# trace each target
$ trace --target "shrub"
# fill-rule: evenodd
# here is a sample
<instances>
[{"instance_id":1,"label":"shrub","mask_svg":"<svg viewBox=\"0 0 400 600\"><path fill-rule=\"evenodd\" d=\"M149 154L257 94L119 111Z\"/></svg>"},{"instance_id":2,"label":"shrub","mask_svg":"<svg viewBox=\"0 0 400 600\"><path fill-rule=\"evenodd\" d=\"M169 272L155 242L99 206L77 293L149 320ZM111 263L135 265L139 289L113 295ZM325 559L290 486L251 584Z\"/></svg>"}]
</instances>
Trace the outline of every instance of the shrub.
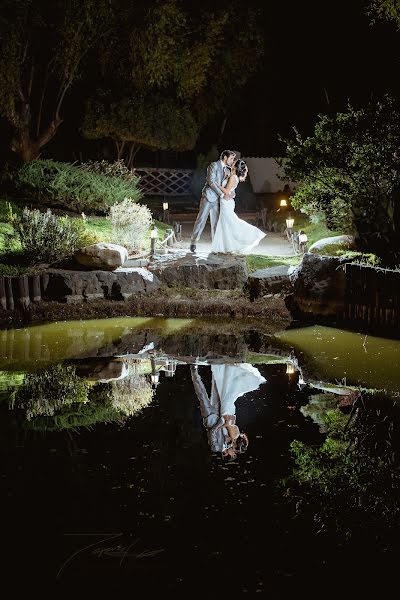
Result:
<instances>
[{"instance_id":1,"label":"shrub","mask_svg":"<svg viewBox=\"0 0 400 600\"><path fill-rule=\"evenodd\" d=\"M119 177L127 181L138 183L140 177L135 175L134 171L126 166L123 159L120 159L113 162L109 162L105 160L97 161L88 160L87 162L81 164L79 167L90 172L116 177Z\"/></svg>"},{"instance_id":2,"label":"shrub","mask_svg":"<svg viewBox=\"0 0 400 600\"><path fill-rule=\"evenodd\" d=\"M105 213L113 204L122 201L127 195L135 201L140 200L141 194L137 184L138 178L128 180L119 176L113 176L91 171L84 166L79 167L68 163L62 163L50 160L36 160L23 166L16 175L16 188L26 196L36 199L48 205L57 205L76 212L98 212Z\"/></svg>"},{"instance_id":3,"label":"shrub","mask_svg":"<svg viewBox=\"0 0 400 600\"><path fill-rule=\"evenodd\" d=\"M144 248L148 232L152 222L152 214L148 207L136 203L130 198L125 198L122 202L111 207L110 212L110 218L112 223L113 239L115 242L124 246L129 250L135 251Z\"/></svg>"},{"instance_id":4,"label":"shrub","mask_svg":"<svg viewBox=\"0 0 400 600\"><path fill-rule=\"evenodd\" d=\"M20 216L14 221L14 228L20 240L22 248L31 262L51 262L72 255L77 249L96 242L95 236L87 231L83 220L64 216L60 217L53 214L49 209L43 213L36 209L31 210L25 207Z\"/></svg>"}]
</instances>

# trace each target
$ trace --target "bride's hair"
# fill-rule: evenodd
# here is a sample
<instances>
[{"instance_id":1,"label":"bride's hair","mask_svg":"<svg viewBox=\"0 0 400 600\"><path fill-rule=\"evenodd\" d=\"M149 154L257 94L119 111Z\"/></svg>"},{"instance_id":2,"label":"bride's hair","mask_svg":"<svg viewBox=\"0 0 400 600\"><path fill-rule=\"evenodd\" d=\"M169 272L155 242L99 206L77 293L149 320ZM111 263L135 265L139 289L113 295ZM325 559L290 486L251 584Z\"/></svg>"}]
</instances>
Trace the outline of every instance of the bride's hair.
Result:
<instances>
[{"instance_id":1,"label":"bride's hair","mask_svg":"<svg viewBox=\"0 0 400 600\"><path fill-rule=\"evenodd\" d=\"M233 166L235 167L236 173L239 179L239 181L243 181L247 178L248 169L247 165L244 160L240 159L237 159L234 164Z\"/></svg>"}]
</instances>

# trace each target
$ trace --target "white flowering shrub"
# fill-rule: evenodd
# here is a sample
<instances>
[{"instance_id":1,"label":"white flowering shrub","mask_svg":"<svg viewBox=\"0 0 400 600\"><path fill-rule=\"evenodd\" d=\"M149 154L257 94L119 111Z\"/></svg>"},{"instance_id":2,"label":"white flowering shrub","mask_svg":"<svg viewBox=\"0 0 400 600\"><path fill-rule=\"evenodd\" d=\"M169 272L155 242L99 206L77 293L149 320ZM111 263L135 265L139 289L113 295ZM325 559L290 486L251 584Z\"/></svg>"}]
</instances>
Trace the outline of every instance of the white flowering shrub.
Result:
<instances>
[{"instance_id":1,"label":"white flowering shrub","mask_svg":"<svg viewBox=\"0 0 400 600\"><path fill-rule=\"evenodd\" d=\"M153 220L152 214L148 207L137 203L132 198L126 198L121 202L111 207L109 216L112 224L112 238L114 242L125 247L130 251L138 251L145 248L147 243L148 232Z\"/></svg>"}]
</instances>

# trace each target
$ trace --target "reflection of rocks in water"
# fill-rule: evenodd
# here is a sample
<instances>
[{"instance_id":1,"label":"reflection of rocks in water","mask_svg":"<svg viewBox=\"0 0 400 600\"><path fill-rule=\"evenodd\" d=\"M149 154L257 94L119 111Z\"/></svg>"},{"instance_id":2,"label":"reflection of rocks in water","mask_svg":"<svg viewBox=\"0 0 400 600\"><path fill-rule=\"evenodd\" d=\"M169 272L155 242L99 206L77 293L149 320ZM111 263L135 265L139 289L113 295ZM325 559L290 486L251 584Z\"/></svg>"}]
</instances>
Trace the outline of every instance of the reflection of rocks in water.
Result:
<instances>
[{"instance_id":1,"label":"reflection of rocks in water","mask_svg":"<svg viewBox=\"0 0 400 600\"><path fill-rule=\"evenodd\" d=\"M338 402L338 396L334 394L324 393L312 395L308 404L300 407L300 412L306 417L310 417L319 427L319 431L322 433L326 433L325 415L330 410L337 408Z\"/></svg>"},{"instance_id":2,"label":"reflection of rocks in water","mask_svg":"<svg viewBox=\"0 0 400 600\"><path fill-rule=\"evenodd\" d=\"M95 361L83 363L80 362L76 364L76 372L79 377L92 381L97 381L101 383L123 379L128 375L128 365L121 361L114 360L106 361Z\"/></svg>"},{"instance_id":3,"label":"reflection of rocks in water","mask_svg":"<svg viewBox=\"0 0 400 600\"><path fill-rule=\"evenodd\" d=\"M152 331L144 331L140 333L129 332L118 340L91 351L86 351L80 354L78 358L102 357L132 355L138 354L147 346L151 345L155 348L162 348L162 352L177 357L223 358L224 357L244 360L248 349L244 335L239 336L228 334L204 334L194 333L170 335L166 337L162 337Z\"/></svg>"},{"instance_id":4,"label":"reflection of rocks in water","mask_svg":"<svg viewBox=\"0 0 400 600\"><path fill-rule=\"evenodd\" d=\"M248 351L248 347L243 336L238 336L226 334L211 334L203 335L194 333L185 335L173 336L164 339L162 342L163 351L168 354L178 357L198 357L202 360L217 358L235 359L244 361Z\"/></svg>"}]
</instances>

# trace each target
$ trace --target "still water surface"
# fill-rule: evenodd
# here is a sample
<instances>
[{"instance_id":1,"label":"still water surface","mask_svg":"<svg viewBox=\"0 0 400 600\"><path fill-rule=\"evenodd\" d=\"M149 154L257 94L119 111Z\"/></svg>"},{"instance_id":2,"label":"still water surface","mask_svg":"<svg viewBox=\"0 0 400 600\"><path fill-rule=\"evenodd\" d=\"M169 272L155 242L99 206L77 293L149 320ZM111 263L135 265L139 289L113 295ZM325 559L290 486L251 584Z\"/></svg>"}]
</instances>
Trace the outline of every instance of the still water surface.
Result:
<instances>
[{"instance_id":1,"label":"still water surface","mask_svg":"<svg viewBox=\"0 0 400 600\"><path fill-rule=\"evenodd\" d=\"M224 327L206 328L196 321L122 318L50 324L0 332L1 459L6 541L10 559L9 572L41 586L42 590L90 583L92 590L123 584L151 593L173 591L234 594L245 592L273 593L277 598L317 583L330 581L350 563L354 574L362 567L364 584L378 575L387 582L399 549L399 493L400 419L398 407L400 342L320 327L289 330L269 337L254 331L224 332ZM231 461L222 456L231 443L226 427L219 427L221 414L235 415L236 431L247 435L248 447Z\"/></svg>"}]
</instances>

